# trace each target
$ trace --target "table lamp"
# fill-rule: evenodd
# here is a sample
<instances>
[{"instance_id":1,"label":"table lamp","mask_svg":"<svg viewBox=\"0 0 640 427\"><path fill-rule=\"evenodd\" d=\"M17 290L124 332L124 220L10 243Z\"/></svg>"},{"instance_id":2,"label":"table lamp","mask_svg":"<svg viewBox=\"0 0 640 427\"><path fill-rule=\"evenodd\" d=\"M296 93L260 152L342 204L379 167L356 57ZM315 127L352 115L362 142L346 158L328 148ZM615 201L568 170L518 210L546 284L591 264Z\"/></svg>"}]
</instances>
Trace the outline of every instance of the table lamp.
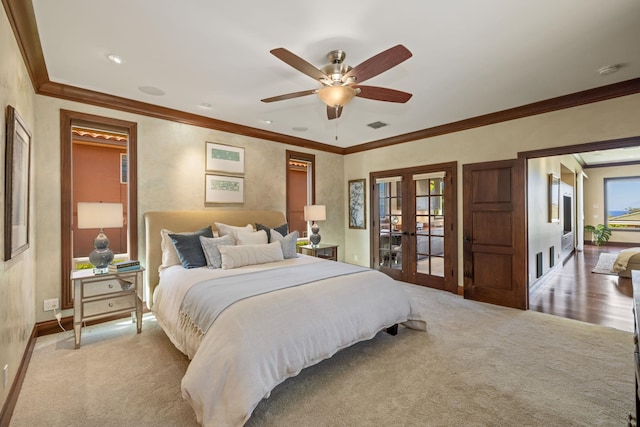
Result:
<instances>
[{"instance_id":1,"label":"table lamp","mask_svg":"<svg viewBox=\"0 0 640 427\"><path fill-rule=\"evenodd\" d=\"M323 205L305 205L304 208L304 217L305 221L313 221L311 229L312 233L309 238L311 242L313 247L317 247L321 240L321 237L319 233L319 226L317 225L317 221L322 221L326 220L326 207Z\"/></svg>"},{"instance_id":2,"label":"table lamp","mask_svg":"<svg viewBox=\"0 0 640 427\"><path fill-rule=\"evenodd\" d=\"M94 249L89 255L89 261L94 267L94 273L99 274L107 273L109 264L113 261L114 255L112 251L109 247L109 240L102 230L105 228L121 228L123 225L123 203L106 203L98 202L94 203L84 202L77 203L78 229L99 229L99 233L94 240Z\"/></svg>"}]
</instances>

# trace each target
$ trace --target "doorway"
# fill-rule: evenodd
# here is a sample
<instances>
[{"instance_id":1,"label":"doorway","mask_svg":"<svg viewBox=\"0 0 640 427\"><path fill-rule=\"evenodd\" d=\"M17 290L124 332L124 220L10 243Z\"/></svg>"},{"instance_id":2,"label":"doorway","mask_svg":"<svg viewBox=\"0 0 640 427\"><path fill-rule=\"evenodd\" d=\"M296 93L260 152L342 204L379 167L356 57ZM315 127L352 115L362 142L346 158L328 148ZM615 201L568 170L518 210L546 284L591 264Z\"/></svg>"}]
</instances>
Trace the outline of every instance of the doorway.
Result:
<instances>
[{"instance_id":1,"label":"doorway","mask_svg":"<svg viewBox=\"0 0 640 427\"><path fill-rule=\"evenodd\" d=\"M370 181L372 183L371 196L372 226L371 230L372 254L372 266L397 280L457 293L457 210L456 206L457 194L457 162L370 173Z\"/></svg>"},{"instance_id":2,"label":"doorway","mask_svg":"<svg viewBox=\"0 0 640 427\"><path fill-rule=\"evenodd\" d=\"M73 260L86 251L86 257L93 248L86 249L87 241L92 241L91 236L82 236L83 230L77 230L76 212L75 207L78 201L121 201L126 208L122 229L112 233L109 237L115 253L119 252L127 255L131 259L138 259L137 232L137 127L136 123L76 112L61 110L61 287L61 308L66 309L73 307L73 296L70 275L76 264ZM106 188L101 174L106 171L117 185ZM80 179L94 179L89 185L80 185ZM86 168L86 163L97 161L101 164ZM114 162L108 162L105 157L113 157ZM74 146L83 148L74 151ZM90 198L87 200L78 200L78 198ZM79 249L75 250L75 245L80 245ZM113 167L104 167L107 163ZM77 232L79 238L74 238Z\"/></svg>"}]
</instances>

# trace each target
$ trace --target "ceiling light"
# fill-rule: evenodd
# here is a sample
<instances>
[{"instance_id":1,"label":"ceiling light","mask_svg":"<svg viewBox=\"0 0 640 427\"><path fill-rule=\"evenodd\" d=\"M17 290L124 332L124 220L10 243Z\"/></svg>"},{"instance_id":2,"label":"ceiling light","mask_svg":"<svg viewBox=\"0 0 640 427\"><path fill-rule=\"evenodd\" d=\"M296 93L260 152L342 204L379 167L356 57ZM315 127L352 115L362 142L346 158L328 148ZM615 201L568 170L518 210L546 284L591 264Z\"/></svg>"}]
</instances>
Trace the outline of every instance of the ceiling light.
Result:
<instances>
[{"instance_id":1,"label":"ceiling light","mask_svg":"<svg viewBox=\"0 0 640 427\"><path fill-rule=\"evenodd\" d=\"M271 120L266 119L261 121L265 124L271 124L273 123L272 120Z\"/></svg>"},{"instance_id":2,"label":"ceiling light","mask_svg":"<svg viewBox=\"0 0 640 427\"><path fill-rule=\"evenodd\" d=\"M356 90L349 86L326 86L318 91L318 96L326 105L330 107L343 106L347 104L356 94Z\"/></svg>"},{"instance_id":3,"label":"ceiling light","mask_svg":"<svg viewBox=\"0 0 640 427\"><path fill-rule=\"evenodd\" d=\"M109 54L107 57L109 60L117 64L121 64L124 62L123 58L117 55L113 54Z\"/></svg>"},{"instance_id":4,"label":"ceiling light","mask_svg":"<svg viewBox=\"0 0 640 427\"><path fill-rule=\"evenodd\" d=\"M598 71L599 75L604 76L612 74L618 71L620 67L618 66L620 65L609 65L611 66L606 66L599 69Z\"/></svg>"},{"instance_id":5,"label":"ceiling light","mask_svg":"<svg viewBox=\"0 0 640 427\"><path fill-rule=\"evenodd\" d=\"M199 107L205 109L210 109L212 108L212 104L204 102L200 104L199 103Z\"/></svg>"},{"instance_id":6,"label":"ceiling light","mask_svg":"<svg viewBox=\"0 0 640 427\"><path fill-rule=\"evenodd\" d=\"M293 127L292 130L298 132L304 132L308 130L308 128L307 127L299 126L295 126L297 127Z\"/></svg>"},{"instance_id":7,"label":"ceiling light","mask_svg":"<svg viewBox=\"0 0 640 427\"><path fill-rule=\"evenodd\" d=\"M158 88L150 86L140 86L139 89L142 92L149 95L157 96L161 96L165 94L166 93L162 90Z\"/></svg>"}]
</instances>

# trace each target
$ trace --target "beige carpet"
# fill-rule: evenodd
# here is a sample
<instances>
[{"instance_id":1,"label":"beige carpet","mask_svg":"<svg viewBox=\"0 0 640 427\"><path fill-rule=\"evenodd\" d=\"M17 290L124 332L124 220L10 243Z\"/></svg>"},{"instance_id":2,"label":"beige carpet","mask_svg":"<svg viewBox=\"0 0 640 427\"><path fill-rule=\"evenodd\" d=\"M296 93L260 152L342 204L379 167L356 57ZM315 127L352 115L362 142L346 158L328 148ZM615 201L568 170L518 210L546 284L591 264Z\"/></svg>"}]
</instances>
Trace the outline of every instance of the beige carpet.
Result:
<instances>
[{"instance_id":1,"label":"beige carpet","mask_svg":"<svg viewBox=\"0 0 640 427\"><path fill-rule=\"evenodd\" d=\"M525 312L468 301L449 293L408 286L429 322L427 333L401 328L396 338L380 332L373 340L358 344L284 382L256 408L247 426L625 426L628 414L634 409L633 339L630 333L529 311ZM130 321L116 322L86 328L81 349L73 351L73 338L70 332L39 338L12 421L11 426L188 426L196 424L191 409L180 397L180 381L188 363L187 359L174 349L152 317L147 315L140 336Z\"/></svg>"}]
</instances>

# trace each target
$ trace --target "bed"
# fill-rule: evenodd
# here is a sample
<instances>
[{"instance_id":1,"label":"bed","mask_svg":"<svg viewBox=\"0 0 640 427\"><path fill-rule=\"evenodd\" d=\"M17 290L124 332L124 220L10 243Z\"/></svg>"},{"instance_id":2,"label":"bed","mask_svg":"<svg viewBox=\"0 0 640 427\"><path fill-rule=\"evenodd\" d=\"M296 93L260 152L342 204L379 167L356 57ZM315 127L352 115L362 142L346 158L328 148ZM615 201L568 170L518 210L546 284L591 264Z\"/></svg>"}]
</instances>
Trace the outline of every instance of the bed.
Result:
<instances>
[{"instance_id":1,"label":"bed","mask_svg":"<svg viewBox=\"0 0 640 427\"><path fill-rule=\"evenodd\" d=\"M258 223L268 228L282 226L286 220L281 212L231 209L216 209L204 211L145 212L145 253L147 302L160 325L174 345L191 359L181 385L183 397L191 404L200 423L206 426L237 426L245 423L260 400L267 398L274 387L303 369L330 357L340 350L361 341L371 339L380 331L396 332L398 323L417 330L426 330L426 322L412 311L410 298L397 282L375 270L298 254L283 259L276 256L276 247L286 255L285 242L289 235L277 242L218 247L224 268L184 268L182 264L164 266L162 243L163 229L174 233L191 232L219 223L239 227ZM257 253L256 258L274 256L275 261L258 263L246 253ZM238 242L245 238L239 230L236 235ZM235 269L232 262L239 262Z\"/></svg>"}]
</instances>

